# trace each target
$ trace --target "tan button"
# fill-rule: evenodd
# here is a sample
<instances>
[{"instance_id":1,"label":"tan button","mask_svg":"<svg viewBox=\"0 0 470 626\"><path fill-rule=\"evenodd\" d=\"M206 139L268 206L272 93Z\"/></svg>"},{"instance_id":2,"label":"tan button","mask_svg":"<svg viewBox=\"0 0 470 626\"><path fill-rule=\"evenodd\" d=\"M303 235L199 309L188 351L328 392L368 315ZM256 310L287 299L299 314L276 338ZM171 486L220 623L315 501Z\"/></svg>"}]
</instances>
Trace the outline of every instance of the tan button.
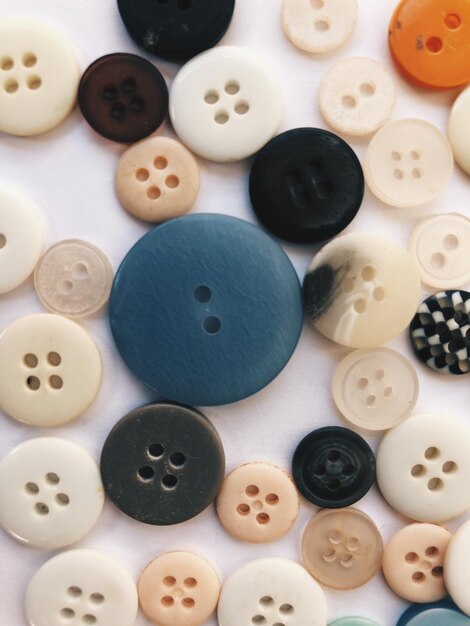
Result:
<instances>
[{"instance_id":1,"label":"tan button","mask_svg":"<svg viewBox=\"0 0 470 626\"><path fill-rule=\"evenodd\" d=\"M236 538L253 543L263 543L275 540L279 538L289 531L297 517L299 509L299 497L291 478L282 469L267 463L249 463L238 468L230 473L224 480L217 501L217 513L222 524L227 531Z\"/></svg>"},{"instance_id":2,"label":"tan button","mask_svg":"<svg viewBox=\"0 0 470 626\"><path fill-rule=\"evenodd\" d=\"M191 153L180 143L168 137L153 137L133 145L123 153L118 164L115 180L116 190L119 199L126 210L137 218L151 222L161 222L185 214L191 207L195 201L199 191L200 181L198 165Z\"/></svg>"},{"instance_id":3,"label":"tan button","mask_svg":"<svg viewBox=\"0 0 470 626\"><path fill-rule=\"evenodd\" d=\"M369 581L381 567L383 552L383 544L381 536L373 520L363 512L353 508L346 508L337 510L324 510L320 512L310 521L305 530L302 541L302 557L305 566L312 576L322 584L335 589L347 590L359 587Z\"/></svg>"},{"instance_id":4,"label":"tan button","mask_svg":"<svg viewBox=\"0 0 470 626\"><path fill-rule=\"evenodd\" d=\"M181 551L167 553L158 557L149 564L143 572L138 585L138 592L141 609L151 622L160 626L198 626L204 623L216 608L220 592L220 585L218 577L212 565L202 557L196 554Z\"/></svg>"},{"instance_id":5,"label":"tan button","mask_svg":"<svg viewBox=\"0 0 470 626\"><path fill-rule=\"evenodd\" d=\"M446 596L446 591L443 576L443 564L446 551L453 534L438 525L414 523L406 526L396 533L385 547L383 563L383 572L387 582L396 594L410 602L421 603L438 601Z\"/></svg>"}]
</instances>

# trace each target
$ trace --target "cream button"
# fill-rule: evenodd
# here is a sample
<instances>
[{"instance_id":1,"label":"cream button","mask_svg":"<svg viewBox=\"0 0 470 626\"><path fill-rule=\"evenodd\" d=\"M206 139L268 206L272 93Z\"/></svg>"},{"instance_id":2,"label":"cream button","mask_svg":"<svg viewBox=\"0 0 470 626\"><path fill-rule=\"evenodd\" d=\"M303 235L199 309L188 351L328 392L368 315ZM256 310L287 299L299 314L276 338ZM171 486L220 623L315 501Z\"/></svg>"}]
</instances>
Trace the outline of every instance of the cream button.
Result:
<instances>
[{"instance_id":1,"label":"cream button","mask_svg":"<svg viewBox=\"0 0 470 626\"><path fill-rule=\"evenodd\" d=\"M212 565L205 559L199 555L187 552L171 552L159 556L148 565L141 576L138 586L138 591L140 606L149 621L160 626L199 626L206 622L216 607L220 592L220 584L216 573Z\"/></svg>"},{"instance_id":2,"label":"cream button","mask_svg":"<svg viewBox=\"0 0 470 626\"><path fill-rule=\"evenodd\" d=\"M450 146L445 136L433 125L423 120L413 119L403 119L390 122L380 129L369 144L365 157L364 170L366 181L373 194L384 203L397 207L410 207L427 203L434 199L447 185L453 169L453 158Z\"/></svg>"},{"instance_id":3,"label":"cream button","mask_svg":"<svg viewBox=\"0 0 470 626\"><path fill-rule=\"evenodd\" d=\"M470 427L463 420L443 414L431 413L412 416L386 434L380 445L377 455L377 481L383 496L395 510L410 519L425 522L442 522L459 516L470 508L470 491L468 487L468 477L470 473Z\"/></svg>"},{"instance_id":4,"label":"cream button","mask_svg":"<svg viewBox=\"0 0 470 626\"><path fill-rule=\"evenodd\" d=\"M75 322L59 316L48 314L38 314L20 318L9 325L0 335L0 408L14 419L35 426L56 426L64 424L74 419L83 413L95 399L101 385L102 369L101 357L96 345L87 332Z\"/></svg>"},{"instance_id":5,"label":"cream button","mask_svg":"<svg viewBox=\"0 0 470 626\"><path fill-rule=\"evenodd\" d=\"M470 174L470 87L462 91L454 103L451 110L448 123L448 135L455 159L459 165L465 172Z\"/></svg>"},{"instance_id":6,"label":"cream button","mask_svg":"<svg viewBox=\"0 0 470 626\"><path fill-rule=\"evenodd\" d=\"M13 135L30 136L43 133L57 126L69 115L75 104L80 76L80 69L74 52L64 35L47 24L32 18L9 18L0 20L0 130Z\"/></svg>"},{"instance_id":7,"label":"cream button","mask_svg":"<svg viewBox=\"0 0 470 626\"><path fill-rule=\"evenodd\" d=\"M96 463L84 449L69 440L51 437L28 440L21 444L9 453L0 463L0 525L14 538L31 546L47 549L55 549L70 545L86 536L93 529L101 514L104 502L104 492L98 467Z\"/></svg>"},{"instance_id":8,"label":"cream button","mask_svg":"<svg viewBox=\"0 0 470 626\"><path fill-rule=\"evenodd\" d=\"M289 560L278 558L264 558L247 563L230 576L223 586L218 608L218 626L240 626L294 624L305 626L326 626L327 618L326 601L322 589L299 564Z\"/></svg>"},{"instance_id":9,"label":"cream button","mask_svg":"<svg viewBox=\"0 0 470 626\"><path fill-rule=\"evenodd\" d=\"M239 467L226 476L222 484L216 503L217 513L220 521L228 533L240 540L255 543L263 543L276 540L288 532L296 520L299 509L299 496L292 480L283 470L271 464L258 462L246 464Z\"/></svg>"},{"instance_id":10,"label":"cream button","mask_svg":"<svg viewBox=\"0 0 470 626\"><path fill-rule=\"evenodd\" d=\"M470 521L469 520L460 527L451 540L446 553L444 565L444 574L447 590L452 599L465 614L470 615L470 595L469 593L470 585Z\"/></svg>"},{"instance_id":11,"label":"cream button","mask_svg":"<svg viewBox=\"0 0 470 626\"><path fill-rule=\"evenodd\" d=\"M64 552L51 558L37 571L30 583L25 596L25 609L29 626L82 626L94 624L98 626L133 626L137 617L138 601L135 583L129 574L119 563L107 556L96 551L81 549Z\"/></svg>"},{"instance_id":12,"label":"cream button","mask_svg":"<svg viewBox=\"0 0 470 626\"><path fill-rule=\"evenodd\" d=\"M199 192L200 182L198 165L190 152L179 142L167 137L153 137L129 147L121 157L116 171L115 184L118 197L125 209L136 218L151 222L161 222L187 213L195 201Z\"/></svg>"}]
</instances>

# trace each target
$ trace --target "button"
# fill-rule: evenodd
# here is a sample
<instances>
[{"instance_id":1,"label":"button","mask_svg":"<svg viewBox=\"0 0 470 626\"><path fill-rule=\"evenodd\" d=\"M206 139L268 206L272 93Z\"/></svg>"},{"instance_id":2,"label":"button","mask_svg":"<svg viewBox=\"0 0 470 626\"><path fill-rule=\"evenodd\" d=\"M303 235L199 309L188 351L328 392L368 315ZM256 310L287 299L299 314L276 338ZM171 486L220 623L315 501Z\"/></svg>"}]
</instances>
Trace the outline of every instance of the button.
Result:
<instances>
[{"instance_id":1,"label":"button","mask_svg":"<svg viewBox=\"0 0 470 626\"><path fill-rule=\"evenodd\" d=\"M280 558L265 558L248 562L229 577L223 586L218 608L218 626L240 626L240 624L301 624L307 626L326 626L327 616L326 601L322 589L308 574L303 567L292 561Z\"/></svg>"},{"instance_id":2,"label":"button","mask_svg":"<svg viewBox=\"0 0 470 626\"><path fill-rule=\"evenodd\" d=\"M148 0L136 4L133 0L118 0L118 6L122 20L131 37L143 48L162 58L177 61L188 59L203 51L216 45L226 32L231 22L235 5L235 0L206 0L202 3L192 0L160 0L156 2Z\"/></svg>"},{"instance_id":3,"label":"button","mask_svg":"<svg viewBox=\"0 0 470 626\"><path fill-rule=\"evenodd\" d=\"M0 188L0 295L12 290L24 282L32 273L39 259L42 249L43 240L42 229L36 208L29 199L4 188Z\"/></svg>"},{"instance_id":4,"label":"button","mask_svg":"<svg viewBox=\"0 0 470 626\"><path fill-rule=\"evenodd\" d=\"M168 112L168 90L164 79L159 70L144 58L129 53L114 53L99 58L90 65L81 78L78 97L81 111L88 124L99 134L108 139L119 142L130 143L143 139L158 129L163 122Z\"/></svg>"},{"instance_id":5,"label":"button","mask_svg":"<svg viewBox=\"0 0 470 626\"><path fill-rule=\"evenodd\" d=\"M453 600L465 614L470 615L470 598L468 592L470 581L470 522L466 521L457 531L451 540L445 558L445 564L444 568L445 576L445 583L450 596Z\"/></svg>"},{"instance_id":6,"label":"button","mask_svg":"<svg viewBox=\"0 0 470 626\"><path fill-rule=\"evenodd\" d=\"M61 626L65 624L98 624L102 626L133 626L137 615L138 605L136 586L130 575L119 563L107 556L96 551L80 549L61 553L48 560L33 576L26 593L25 604L28 626Z\"/></svg>"},{"instance_id":7,"label":"button","mask_svg":"<svg viewBox=\"0 0 470 626\"><path fill-rule=\"evenodd\" d=\"M70 317L76 318L90 316L102 308L108 301L113 279L113 270L106 256L95 246L85 241L79 240L65 240L51 246L46 252L37 266L34 276L36 292L43 305L51 312Z\"/></svg>"},{"instance_id":8,"label":"button","mask_svg":"<svg viewBox=\"0 0 470 626\"><path fill-rule=\"evenodd\" d=\"M251 202L258 219L269 231L283 239L298 243L316 243L330 238L342 231L355 217L361 205L364 192L364 179L361 166L353 150L340 138L325 130L310 128L301 128L282 133L269 142L256 156L251 172L249 187Z\"/></svg>"},{"instance_id":9,"label":"button","mask_svg":"<svg viewBox=\"0 0 470 626\"><path fill-rule=\"evenodd\" d=\"M409 607L403 614L398 621L397 626L470 626L470 619L460 612L456 606L448 600L425 605L420 604Z\"/></svg>"},{"instance_id":10,"label":"button","mask_svg":"<svg viewBox=\"0 0 470 626\"><path fill-rule=\"evenodd\" d=\"M224 480L217 499L217 513L220 521L229 534L240 540L255 543L264 543L278 539L288 532L296 520L299 510L299 498L292 479L282 469L267 463L257 462L243 465L231 472Z\"/></svg>"},{"instance_id":11,"label":"button","mask_svg":"<svg viewBox=\"0 0 470 626\"><path fill-rule=\"evenodd\" d=\"M342 345L359 348L376 347L398 336L408 325L412 319L419 301L420 287L418 268L408 252L401 245L376 233L351 233L335 239L322 248L315 256L304 279L303 290L307 314L315 328L326 337Z\"/></svg>"},{"instance_id":12,"label":"button","mask_svg":"<svg viewBox=\"0 0 470 626\"><path fill-rule=\"evenodd\" d=\"M443 572L444 556L452 535L447 529L431 524L411 524L399 530L392 538L384 549L383 572L387 583L397 595L411 602L433 602L445 598L447 594L444 584Z\"/></svg>"},{"instance_id":13,"label":"button","mask_svg":"<svg viewBox=\"0 0 470 626\"><path fill-rule=\"evenodd\" d=\"M305 529L302 540L302 557L304 565L313 577L325 586L341 590L350 590L366 584L379 570L382 562L383 550L383 544L381 536L373 520L363 512L352 508L347 508L336 511L326 510L321 511L314 516Z\"/></svg>"},{"instance_id":14,"label":"button","mask_svg":"<svg viewBox=\"0 0 470 626\"><path fill-rule=\"evenodd\" d=\"M411 207L424 204L434 199L447 185L453 169L453 158L451 148L446 138L439 129L424 120L410 119L402 119L387 123L373 138L368 147L365 158L364 171L367 183L372 193L381 201L394 207Z\"/></svg>"},{"instance_id":15,"label":"button","mask_svg":"<svg viewBox=\"0 0 470 626\"><path fill-rule=\"evenodd\" d=\"M225 466L223 447L218 434L211 422L201 413L189 407L160 403L154 403L136 409L120 420L108 435L102 451L101 462L101 473L107 495L122 512L139 521L155 525L168 525L180 523L196 516L214 501L223 479Z\"/></svg>"},{"instance_id":16,"label":"button","mask_svg":"<svg viewBox=\"0 0 470 626\"><path fill-rule=\"evenodd\" d=\"M12 537L31 546L46 549L55 549L70 545L83 538L93 529L101 514L104 502L104 492L97 464L84 449L71 441L54 437L43 437L29 440L21 444L4 457L0 464L0 524Z\"/></svg>"},{"instance_id":17,"label":"button","mask_svg":"<svg viewBox=\"0 0 470 626\"><path fill-rule=\"evenodd\" d=\"M321 113L324 119L335 131L356 136L364 136L375 132L391 117L395 104L395 85L388 71L380 64L370 58L349 58L341 61L333 66L322 80L319 92L319 103Z\"/></svg>"},{"instance_id":18,"label":"button","mask_svg":"<svg viewBox=\"0 0 470 626\"><path fill-rule=\"evenodd\" d=\"M198 214L182 217L159 226L141 239L127 255L117 273L110 301L110 320L114 339L124 361L136 377L166 398L196 406L209 406L231 403L253 394L273 380L288 362L297 344L302 326L302 301L297 275L289 259L278 245L258 228L241 220L221 215Z\"/></svg>"},{"instance_id":19,"label":"button","mask_svg":"<svg viewBox=\"0 0 470 626\"><path fill-rule=\"evenodd\" d=\"M147 566L140 579L138 586L139 601L143 612L151 622L160 626L199 626L206 622L216 608L220 592L220 585L218 577L212 565L204 558L196 554L181 551L167 553L158 557Z\"/></svg>"},{"instance_id":20,"label":"button","mask_svg":"<svg viewBox=\"0 0 470 626\"><path fill-rule=\"evenodd\" d=\"M434 413L412 416L386 434L380 445L377 455L377 481L383 496L396 511L412 520L439 523L459 516L470 508L470 493L468 489L468 477L470 470L470 427L462 420L446 415Z\"/></svg>"},{"instance_id":21,"label":"button","mask_svg":"<svg viewBox=\"0 0 470 626\"><path fill-rule=\"evenodd\" d=\"M189 211L197 197L200 185L199 168L193 156L182 144L168 137L152 137L128 148L121 157L116 171L115 184L118 197L125 209L136 218L151 222L161 222L184 214Z\"/></svg>"},{"instance_id":22,"label":"button","mask_svg":"<svg viewBox=\"0 0 470 626\"><path fill-rule=\"evenodd\" d=\"M470 126L468 121L470 117L470 88L466 88L459 95L452 106L448 123L448 135L455 159L459 165L466 173L470 174L470 144L469 140L470 132Z\"/></svg>"},{"instance_id":23,"label":"button","mask_svg":"<svg viewBox=\"0 0 470 626\"><path fill-rule=\"evenodd\" d=\"M16 136L34 136L48 131L59 125L71 112L75 104L80 76L80 69L74 52L64 35L47 24L32 18L16 18L0 19L0 131Z\"/></svg>"},{"instance_id":24,"label":"button","mask_svg":"<svg viewBox=\"0 0 470 626\"><path fill-rule=\"evenodd\" d=\"M289 40L299 49L312 53L320 54L333 51L345 44L355 29L358 9L356 0L283 0L281 18L282 27Z\"/></svg>"},{"instance_id":25,"label":"button","mask_svg":"<svg viewBox=\"0 0 470 626\"><path fill-rule=\"evenodd\" d=\"M366 441L356 433L345 428L331 426L318 429L313 431L303 439L297 447L293 457L293 477L298 489L305 498L318 506L334 509L348 506L358 501L368 492L375 480L375 461L373 453Z\"/></svg>"},{"instance_id":26,"label":"button","mask_svg":"<svg viewBox=\"0 0 470 626\"><path fill-rule=\"evenodd\" d=\"M387 348L377 348L368 350L357 350L347 355L341 362L335 372L332 383L333 399L338 409L347 420L356 426L372 431L389 429L401 422L411 413L417 401L419 392L419 383L417 375L411 363L399 353Z\"/></svg>"},{"instance_id":27,"label":"button","mask_svg":"<svg viewBox=\"0 0 470 626\"><path fill-rule=\"evenodd\" d=\"M170 116L176 134L189 149L208 160L219 162L238 161L249 157L263 147L276 132L281 120L283 106L281 85L274 69L262 60L245 49L232 46L215 48L200 55L188 63L179 71L172 85L170 97Z\"/></svg>"},{"instance_id":28,"label":"button","mask_svg":"<svg viewBox=\"0 0 470 626\"><path fill-rule=\"evenodd\" d=\"M344 617L346 618L341 618L329 624L329 626L380 626L375 622L366 618L358 617Z\"/></svg>"},{"instance_id":29,"label":"button","mask_svg":"<svg viewBox=\"0 0 470 626\"><path fill-rule=\"evenodd\" d=\"M449 374L460 375L467 374L470 370L470 293L465 291L444 291L429 297L420 305L410 325L410 338L413 349L419 360L430 368L442 374Z\"/></svg>"}]
</instances>

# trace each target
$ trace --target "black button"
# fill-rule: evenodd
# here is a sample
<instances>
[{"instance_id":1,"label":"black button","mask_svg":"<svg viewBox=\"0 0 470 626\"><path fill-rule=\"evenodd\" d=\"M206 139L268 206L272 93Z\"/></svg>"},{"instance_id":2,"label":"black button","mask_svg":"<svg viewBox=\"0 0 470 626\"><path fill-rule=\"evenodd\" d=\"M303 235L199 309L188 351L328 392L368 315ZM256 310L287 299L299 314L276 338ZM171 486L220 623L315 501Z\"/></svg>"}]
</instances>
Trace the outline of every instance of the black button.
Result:
<instances>
[{"instance_id":1,"label":"black button","mask_svg":"<svg viewBox=\"0 0 470 626\"><path fill-rule=\"evenodd\" d=\"M340 427L325 427L312 432L303 439L296 449L293 459L293 474L294 480L299 490L306 499L318 506L325 508L340 508L350 506L359 500L368 492L375 480L375 458L371 449L365 440L353 431Z\"/></svg>"},{"instance_id":2,"label":"black button","mask_svg":"<svg viewBox=\"0 0 470 626\"><path fill-rule=\"evenodd\" d=\"M138 45L162 58L170 60L186 60L207 49L214 47L224 35L230 25L236 0L118 0L118 6L122 20L131 37L135 40Z\"/></svg>"},{"instance_id":3,"label":"black button","mask_svg":"<svg viewBox=\"0 0 470 626\"><path fill-rule=\"evenodd\" d=\"M124 513L137 520L148 524L161 525L176 524L195 517L213 502L220 487L224 475L225 463L224 451L218 434L211 422L201 413L192 408L168 403L154 403L136 409L119 421L109 434L103 448L101 459L101 472L106 494Z\"/></svg>"},{"instance_id":4,"label":"black button","mask_svg":"<svg viewBox=\"0 0 470 626\"><path fill-rule=\"evenodd\" d=\"M323 241L336 235L348 226L355 216L362 202L364 191L364 180L362 168L353 150L341 139L328 131L312 128L299 128L284 133L271 140L256 156L251 172L249 188L252 205L259 220L273 234L285 240L297 243L314 243Z\"/></svg>"}]
</instances>

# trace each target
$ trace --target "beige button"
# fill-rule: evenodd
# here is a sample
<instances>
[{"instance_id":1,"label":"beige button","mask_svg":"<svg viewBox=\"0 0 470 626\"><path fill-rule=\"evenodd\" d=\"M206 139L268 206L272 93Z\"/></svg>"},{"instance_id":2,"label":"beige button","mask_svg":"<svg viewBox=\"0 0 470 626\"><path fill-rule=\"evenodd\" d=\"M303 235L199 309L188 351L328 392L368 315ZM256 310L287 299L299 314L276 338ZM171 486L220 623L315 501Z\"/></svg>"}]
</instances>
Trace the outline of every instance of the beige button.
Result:
<instances>
[{"instance_id":1,"label":"beige button","mask_svg":"<svg viewBox=\"0 0 470 626\"><path fill-rule=\"evenodd\" d=\"M450 541L446 554L444 568L445 583L450 596L453 600L463 612L470 616L470 596L469 592L470 586L470 521L467 521L460 527Z\"/></svg>"},{"instance_id":2,"label":"beige button","mask_svg":"<svg viewBox=\"0 0 470 626\"><path fill-rule=\"evenodd\" d=\"M184 214L189 211L197 197L200 185L199 169L196 161L190 152L179 142L167 137L153 137L133 145L124 152L118 164L115 180L117 194L125 209L135 217L150 222L161 222Z\"/></svg>"},{"instance_id":3,"label":"beige button","mask_svg":"<svg viewBox=\"0 0 470 626\"><path fill-rule=\"evenodd\" d=\"M381 566L383 553L383 544L381 536L373 520L367 515L359 510L351 508L336 510L324 510L315 515L306 527L302 541L302 557L305 566L312 576L322 584L328 587L345 590L356 588L366 583L377 573Z\"/></svg>"},{"instance_id":4,"label":"beige button","mask_svg":"<svg viewBox=\"0 0 470 626\"><path fill-rule=\"evenodd\" d=\"M448 124L448 135L452 148L455 159L461 168L468 174L470 174L470 86L462 91L453 104L450 114Z\"/></svg>"},{"instance_id":5,"label":"beige button","mask_svg":"<svg viewBox=\"0 0 470 626\"><path fill-rule=\"evenodd\" d=\"M158 557L148 565L142 574L138 586L138 592L141 609L151 622L160 626L198 626L204 623L216 608L220 592L220 585L218 577L212 565L204 558L196 554L181 551L167 553Z\"/></svg>"},{"instance_id":6,"label":"beige button","mask_svg":"<svg viewBox=\"0 0 470 626\"><path fill-rule=\"evenodd\" d=\"M299 509L299 498L292 479L282 470L274 465L259 462L246 464L229 473L224 480L216 504L217 512L220 521L227 531L236 538L253 543L263 543L276 540L289 531L297 517Z\"/></svg>"},{"instance_id":7,"label":"beige button","mask_svg":"<svg viewBox=\"0 0 470 626\"><path fill-rule=\"evenodd\" d=\"M437 525L416 523L406 526L396 533L385 547L383 563L383 572L387 582L396 594L410 602L421 603L438 601L446 596L443 574L444 557L452 535L448 530Z\"/></svg>"}]
</instances>

